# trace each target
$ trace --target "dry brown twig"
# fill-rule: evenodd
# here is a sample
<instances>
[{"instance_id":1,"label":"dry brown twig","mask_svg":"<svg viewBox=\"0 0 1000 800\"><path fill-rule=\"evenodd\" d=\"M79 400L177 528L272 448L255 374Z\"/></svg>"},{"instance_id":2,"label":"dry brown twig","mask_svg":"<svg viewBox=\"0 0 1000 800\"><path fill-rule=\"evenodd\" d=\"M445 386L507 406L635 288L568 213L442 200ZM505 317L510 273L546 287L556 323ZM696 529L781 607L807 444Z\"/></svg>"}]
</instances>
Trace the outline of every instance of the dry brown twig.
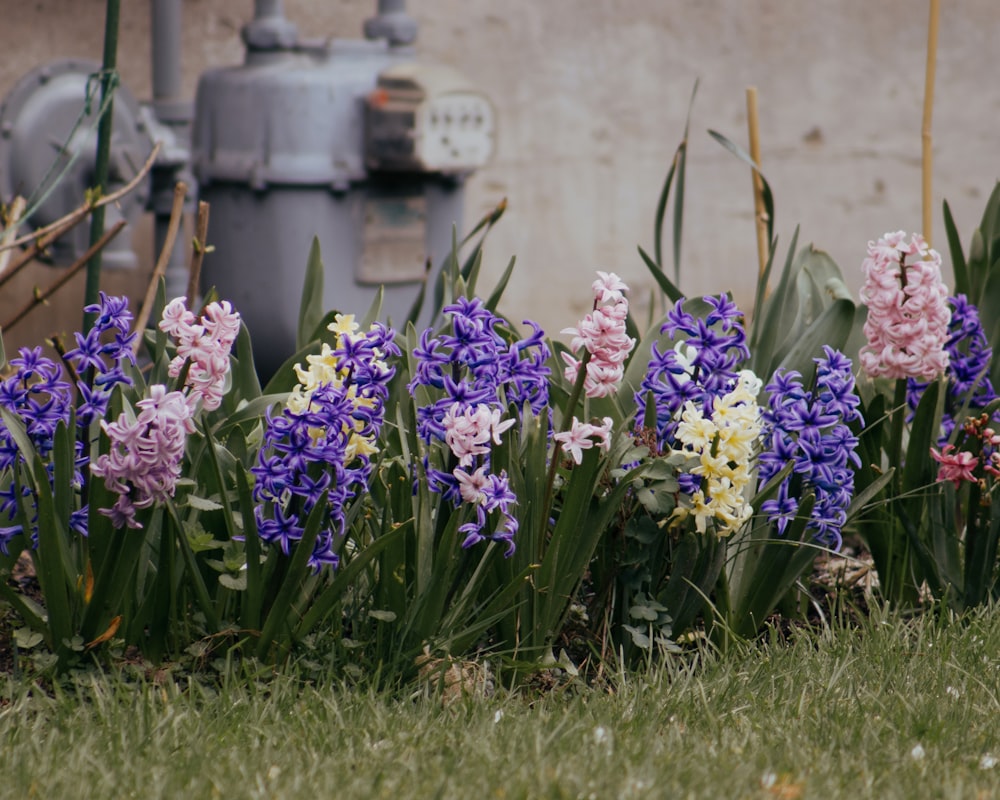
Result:
<instances>
[{"instance_id":1,"label":"dry brown twig","mask_svg":"<svg viewBox=\"0 0 1000 800\"><path fill-rule=\"evenodd\" d=\"M156 142L149 156L135 176L121 188L112 193L95 200L88 200L65 216L44 227L6 243L0 245L0 251L47 239L46 245L77 224L95 209L118 201L136 188L153 167L161 147L161 142Z\"/></svg>"},{"instance_id":2,"label":"dry brown twig","mask_svg":"<svg viewBox=\"0 0 1000 800\"><path fill-rule=\"evenodd\" d=\"M18 223L25 210L26 204L26 199L18 194L11 203L5 223L7 227L0 239L0 245L5 245L9 244L16 234ZM0 274L6 271L10 259L11 253L10 249L0 251Z\"/></svg>"},{"instance_id":3,"label":"dry brown twig","mask_svg":"<svg viewBox=\"0 0 1000 800\"><path fill-rule=\"evenodd\" d=\"M114 226L106 231L100 239L96 242L53 283L44 290L35 289L32 299L24 306L15 313L13 317L2 325L2 330L7 331L15 325L36 307L44 302L63 286L71 280L77 272L84 268L90 259L107 245L127 224L125 220L119 220Z\"/></svg>"},{"instance_id":4,"label":"dry brown twig","mask_svg":"<svg viewBox=\"0 0 1000 800\"><path fill-rule=\"evenodd\" d=\"M132 330L139 333L133 344L133 352L137 353L141 345L143 332L150 318L159 280L164 273L174 246L182 221L184 203L188 187L185 182L178 182L175 186L171 214L164 242L145 294L141 308Z\"/></svg>"},{"instance_id":5,"label":"dry brown twig","mask_svg":"<svg viewBox=\"0 0 1000 800\"><path fill-rule=\"evenodd\" d=\"M207 236L210 207L206 201L200 201L198 205L195 235L193 241L193 251L189 274L189 281L187 289L187 300L189 307L193 307L198 291L202 262L206 252L210 252L211 248L207 244Z\"/></svg>"}]
</instances>

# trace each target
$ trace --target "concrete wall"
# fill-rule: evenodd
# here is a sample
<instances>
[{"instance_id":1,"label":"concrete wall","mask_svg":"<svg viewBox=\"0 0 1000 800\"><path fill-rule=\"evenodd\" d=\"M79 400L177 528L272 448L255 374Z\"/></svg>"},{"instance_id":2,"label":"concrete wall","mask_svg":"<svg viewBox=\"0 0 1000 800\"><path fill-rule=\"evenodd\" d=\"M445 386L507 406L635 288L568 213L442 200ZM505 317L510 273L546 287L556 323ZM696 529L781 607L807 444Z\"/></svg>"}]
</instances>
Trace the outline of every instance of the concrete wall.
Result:
<instances>
[{"instance_id":1,"label":"concrete wall","mask_svg":"<svg viewBox=\"0 0 1000 800\"><path fill-rule=\"evenodd\" d=\"M828 0L822 3L769 0L504 0L410 0L409 10L420 22L420 55L456 65L492 97L500 115L497 157L469 183L467 219L471 222L506 196L510 208L486 250L487 270L495 276L515 254L519 263L504 307L513 317L539 319L550 333L572 324L587 306L590 279L595 269L618 271L641 293L651 286L635 247L651 248L653 214L660 186L682 133L693 84L701 81L692 116L681 286L691 295L729 289L748 307L757 270L749 171L705 133L710 127L746 146L745 86L758 86L763 166L777 202L776 227L782 251L799 223L801 239L829 251L856 287L867 241L890 229L918 230L921 224L920 174L921 126L928 3L917 0ZM934 243L946 250L939 208L948 199L966 243L1000 171L995 115L1000 115L1000 82L993 44L1000 29L1000 12L994 0L953 0L942 7L934 130L935 172ZM6 93L23 72L51 58L73 56L100 59L104 0L0 0L0 93ZM184 84L192 95L201 69L242 60L239 26L253 15L252 0L185 0ZM286 0L285 11L306 35L360 36L361 22L374 11L375 0ZM149 3L138 0L123 2L120 62L124 81L141 99L149 95Z\"/></svg>"}]
</instances>

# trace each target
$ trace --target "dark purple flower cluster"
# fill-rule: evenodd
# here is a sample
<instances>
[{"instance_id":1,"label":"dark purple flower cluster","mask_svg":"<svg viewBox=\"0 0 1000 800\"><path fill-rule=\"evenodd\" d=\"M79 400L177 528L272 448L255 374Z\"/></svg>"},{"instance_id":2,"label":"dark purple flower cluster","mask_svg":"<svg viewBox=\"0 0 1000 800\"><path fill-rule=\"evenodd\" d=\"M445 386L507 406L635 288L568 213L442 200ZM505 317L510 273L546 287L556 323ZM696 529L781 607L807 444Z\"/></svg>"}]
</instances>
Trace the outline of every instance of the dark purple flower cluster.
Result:
<instances>
[{"instance_id":1,"label":"dark purple flower cluster","mask_svg":"<svg viewBox=\"0 0 1000 800\"><path fill-rule=\"evenodd\" d=\"M308 515L327 492L327 502L320 533L309 561L314 570L338 564L334 538L344 535L346 506L353 497L365 491L373 467L371 459L383 423L388 385L396 370L385 362L387 358L401 355L392 330L376 322L367 333L340 333L335 350L325 344L322 355L309 357L311 370L299 369L300 383L280 413L267 412L267 423L257 465L251 469L256 478L253 495L256 502L255 515L260 538L289 554L292 544L301 539Z\"/></svg>"},{"instance_id":2,"label":"dark purple flower cluster","mask_svg":"<svg viewBox=\"0 0 1000 800\"><path fill-rule=\"evenodd\" d=\"M719 398L732 390L740 366L749 356L743 324L743 315L735 304L725 295L702 298L711 309L704 318L697 318L684 309L684 300L678 300L659 331L677 342L674 348L661 353L657 342L652 345L652 356L645 377L635 397L638 408L644 410L650 397L655 408L657 444L662 448L668 447L673 440L680 411L689 399L704 408L710 409L715 398ZM643 419L643 410L638 419Z\"/></svg>"},{"instance_id":3,"label":"dark purple flower cluster","mask_svg":"<svg viewBox=\"0 0 1000 800\"><path fill-rule=\"evenodd\" d=\"M87 334L75 333L77 347L66 353L66 358L71 361L79 377L77 387L80 394L80 400L77 407L77 420L82 427L105 415L114 386L133 386L133 381L124 371L125 362L135 366L135 358L132 347L139 333L129 333L133 319L126 297L109 297L101 291L99 304L86 306L85 312L98 315Z\"/></svg>"},{"instance_id":4,"label":"dark purple flower cluster","mask_svg":"<svg viewBox=\"0 0 1000 800\"><path fill-rule=\"evenodd\" d=\"M858 408L860 401L855 392L851 361L837 350L824 345L824 356L815 360L817 371L814 391L806 391L799 372L779 370L766 388L770 395L768 405L764 412L764 440L766 448L759 456L759 487L763 487L789 463L793 464L792 471L779 487L777 496L764 502L760 508L775 524L779 533L783 534L791 520L796 517L802 497L808 492L814 493L815 499L810 518L806 525L816 541L834 550L838 550L842 542L841 533L853 492L854 474L849 464L861 465L856 450L858 442L847 423L862 420Z\"/></svg>"},{"instance_id":5,"label":"dark purple flower cluster","mask_svg":"<svg viewBox=\"0 0 1000 800\"><path fill-rule=\"evenodd\" d=\"M976 415L997 397L989 376L992 351L979 319L978 309L967 301L965 294L949 298L952 312L945 349L950 359L945 374L948 383L938 445L942 446L948 441L957 423L954 415L960 414L963 418ZM907 403L912 415L915 410L928 384L911 378L907 382ZM967 412L962 414L963 407Z\"/></svg>"},{"instance_id":6,"label":"dark purple flower cluster","mask_svg":"<svg viewBox=\"0 0 1000 800\"><path fill-rule=\"evenodd\" d=\"M504 541L508 554L513 553L517 521L510 510L517 501L509 486L506 473L490 474L490 446L512 422L499 422L510 407L517 416L526 404L536 416L547 412L550 369L545 365L550 355L541 327L526 320L533 333L526 338L509 342L496 330L503 321L488 310L479 298L460 298L443 310L450 318L450 328L436 336L431 328L424 331L414 352L415 371L408 388L412 394L421 386L433 391L434 401L417 407L417 433L425 444L444 440L452 451L447 460L461 459L460 464L449 463L446 469L436 469L425 455L423 462L429 486L457 506L465 502L474 506L475 520L460 526L466 548L486 539ZM492 533L486 534L490 515L496 511L500 517Z\"/></svg>"},{"instance_id":7,"label":"dark purple flower cluster","mask_svg":"<svg viewBox=\"0 0 1000 800\"><path fill-rule=\"evenodd\" d=\"M484 403L505 408L512 403L519 409L527 402L536 415L547 407L550 370L545 364L550 355L542 329L532 321L525 321L534 331L528 338L508 343L496 330L502 320L487 309L480 298L463 298L444 308L451 321L451 329L436 336L430 327L421 334L419 346L412 351L417 368L408 386L411 394L418 385L443 390L445 394L432 404L418 409L418 433L425 442L444 438L443 419L453 403L457 402L465 406Z\"/></svg>"},{"instance_id":8,"label":"dark purple flower cluster","mask_svg":"<svg viewBox=\"0 0 1000 800\"><path fill-rule=\"evenodd\" d=\"M98 315L88 334L75 333L77 348L66 353L78 376L75 389L79 399L76 415L76 424L85 435L76 440L76 485L79 489L84 483L82 472L88 461L84 442L91 422L103 416L115 386L132 384L132 380L124 371L124 362L135 363L131 347L136 334L129 334L132 318L126 297L108 297L101 291L99 303L87 306L84 311ZM51 457L57 425L71 425L75 386L66 380L61 365L42 355L41 347L20 349L18 357L9 362L14 371L0 383L0 405L22 420L35 452L45 463ZM12 473L22 459L7 426L0 422L0 472L12 478L0 488L0 515L12 523L17 517L17 497ZM87 533L87 504L82 504L71 512L70 527L82 535ZM20 524L0 527L0 551L7 553L11 540L24 530ZM37 545L37 532L32 518L31 541ZM30 497L30 489L22 484L21 496Z\"/></svg>"}]
</instances>

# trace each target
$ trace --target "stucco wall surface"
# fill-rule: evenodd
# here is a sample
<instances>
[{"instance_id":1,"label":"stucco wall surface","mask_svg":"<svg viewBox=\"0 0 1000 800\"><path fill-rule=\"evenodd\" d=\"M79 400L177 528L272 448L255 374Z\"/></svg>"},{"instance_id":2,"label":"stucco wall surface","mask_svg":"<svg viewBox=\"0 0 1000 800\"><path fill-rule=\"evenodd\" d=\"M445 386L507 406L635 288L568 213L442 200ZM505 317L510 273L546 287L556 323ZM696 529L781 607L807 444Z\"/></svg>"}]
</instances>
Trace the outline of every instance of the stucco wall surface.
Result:
<instances>
[{"instance_id":1,"label":"stucco wall surface","mask_svg":"<svg viewBox=\"0 0 1000 800\"><path fill-rule=\"evenodd\" d=\"M891 229L919 230L921 125L928 3L917 0L829 0L821 3L772 0L423 0L411 0L407 10L419 20L419 56L457 66L490 96L498 110L499 130L495 159L470 180L466 216L470 223L506 196L509 210L486 247L487 272L497 276L513 254L519 260L504 307L515 317L537 319L552 333L573 323L589 304L589 285L594 269L616 270L641 294L651 286L635 246L652 247L652 218L661 184L683 132L693 85L699 81L691 119L681 285L691 295L730 289L748 307L757 270L749 171L706 133L709 127L746 146L745 87L758 88L763 169L776 198L776 229L782 254L798 224L801 241L828 251L857 288L866 242ZM1000 9L994 0L953 0L942 7L934 122L935 204L934 244L946 250L939 203L947 198L966 243L999 174L1000 79L993 45L1000 30ZM53 57L101 58L104 0L0 0L0 93L6 93L22 73ZM201 70L242 60L239 29L254 13L251 0L184 0L184 86L192 97ZM359 37L363 20L374 12L375 0L286 0L285 12L307 36ZM119 62L124 81L141 100L150 96L149 2L123 0ZM142 253L144 270L152 266L152 253Z\"/></svg>"}]
</instances>

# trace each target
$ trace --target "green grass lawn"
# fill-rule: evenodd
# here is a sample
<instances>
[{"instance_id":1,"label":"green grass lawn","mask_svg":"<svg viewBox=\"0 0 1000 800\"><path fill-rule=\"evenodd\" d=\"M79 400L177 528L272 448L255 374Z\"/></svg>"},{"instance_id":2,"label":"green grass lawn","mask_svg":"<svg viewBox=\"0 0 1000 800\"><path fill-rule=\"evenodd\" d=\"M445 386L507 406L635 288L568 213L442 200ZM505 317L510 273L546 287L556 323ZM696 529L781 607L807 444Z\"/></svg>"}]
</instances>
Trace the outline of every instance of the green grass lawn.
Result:
<instances>
[{"instance_id":1,"label":"green grass lawn","mask_svg":"<svg viewBox=\"0 0 1000 800\"><path fill-rule=\"evenodd\" d=\"M612 691L569 687L550 692L498 690L490 699L466 698L445 708L433 696L388 697L333 685L314 685L284 675L264 681L231 681L210 690L195 680L137 683L120 678L80 675L73 689L49 696L9 680L0 714L3 768L0 796L54 798L533 798L830 798L1000 797L1000 612L946 624L928 618L907 622L875 616L861 628L798 636L792 644L762 645L734 655L674 659L661 668L617 678Z\"/></svg>"}]
</instances>

